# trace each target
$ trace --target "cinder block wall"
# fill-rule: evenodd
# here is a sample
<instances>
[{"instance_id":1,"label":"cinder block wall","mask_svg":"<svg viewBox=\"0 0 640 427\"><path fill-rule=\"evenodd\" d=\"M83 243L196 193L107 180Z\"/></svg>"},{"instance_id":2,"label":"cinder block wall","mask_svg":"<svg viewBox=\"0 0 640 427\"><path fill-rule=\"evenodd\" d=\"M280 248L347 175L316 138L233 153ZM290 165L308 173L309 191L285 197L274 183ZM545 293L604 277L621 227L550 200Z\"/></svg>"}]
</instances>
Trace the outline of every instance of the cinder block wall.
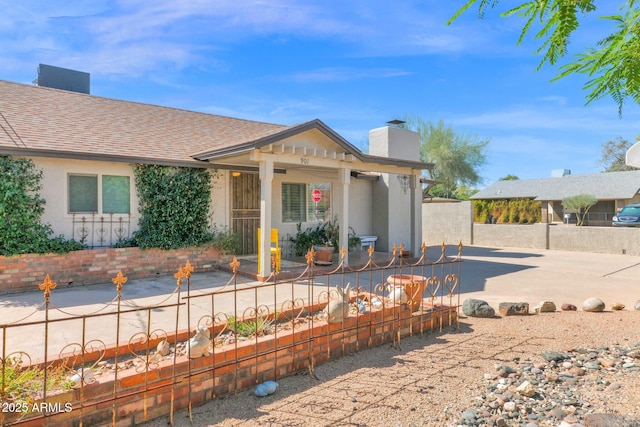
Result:
<instances>
[{"instance_id":1,"label":"cinder block wall","mask_svg":"<svg viewBox=\"0 0 640 427\"><path fill-rule=\"evenodd\" d=\"M548 224L541 223L524 225L512 224L483 224L475 223L473 226L473 245L482 246L515 247L539 249L548 249L548 235L547 237Z\"/></svg>"},{"instance_id":2,"label":"cinder block wall","mask_svg":"<svg viewBox=\"0 0 640 427\"><path fill-rule=\"evenodd\" d=\"M616 228L609 226L588 226L578 227L574 225L539 223L535 224L482 224L473 222L473 202L462 202L458 203L422 203L423 239L428 245L435 245L445 242L453 243L461 241L465 245L560 250L640 256L640 228Z\"/></svg>"},{"instance_id":3,"label":"cinder block wall","mask_svg":"<svg viewBox=\"0 0 640 427\"><path fill-rule=\"evenodd\" d=\"M174 273L189 260L192 265L197 266L198 271L210 271L217 268L217 261L220 255L220 249L204 246L169 250L154 249L144 250L137 248L111 248L77 251L64 254L49 254L43 255L31 254L8 257L0 257L0 293L11 293L36 290L47 274L60 288L99 283L110 283L120 270L126 271L129 280L147 278Z\"/></svg>"},{"instance_id":4,"label":"cinder block wall","mask_svg":"<svg viewBox=\"0 0 640 427\"><path fill-rule=\"evenodd\" d=\"M423 203L422 216L422 240L429 245L438 245L444 242L454 244L461 242L465 245L469 245L473 243L473 202L465 201L457 203Z\"/></svg>"}]
</instances>

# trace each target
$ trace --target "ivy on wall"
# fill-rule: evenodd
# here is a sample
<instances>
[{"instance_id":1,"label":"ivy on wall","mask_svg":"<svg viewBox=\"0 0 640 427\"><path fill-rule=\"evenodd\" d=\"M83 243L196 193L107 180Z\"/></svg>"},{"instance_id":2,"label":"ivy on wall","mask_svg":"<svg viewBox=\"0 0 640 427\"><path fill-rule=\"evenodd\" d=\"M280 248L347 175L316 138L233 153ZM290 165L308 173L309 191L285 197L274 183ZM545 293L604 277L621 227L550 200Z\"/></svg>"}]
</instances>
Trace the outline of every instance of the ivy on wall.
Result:
<instances>
[{"instance_id":1,"label":"ivy on wall","mask_svg":"<svg viewBox=\"0 0 640 427\"><path fill-rule=\"evenodd\" d=\"M83 249L83 245L73 240L65 240L62 236L51 238L53 231L50 225L43 223L41 218L45 208L45 200L41 198L39 193L42 188L41 182L43 175L42 171L37 170L32 160L23 158L15 158L5 155L0 157L0 255L7 256L30 253L57 253Z\"/></svg>"},{"instance_id":2,"label":"ivy on wall","mask_svg":"<svg viewBox=\"0 0 640 427\"><path fill-rule=\"evenodd\" d=\"M514 199L510 200L474 200L474 221L482 223L508 223L523 224L541 222L541 202L528 199Z\"/></svg>"},{"instance_id":3,"label":"ivy on wall","mask_svg":"<svg viewBox=\"0 0 640 427\"><path fill-rule=\"evenodd\" d=\"M174 249L180 247L199 245L211 240L211 234L208 230L208 219L211 201L211 186L212 174L208 169L198 168L183 168L153 165L137 165L134 170L136 187L138 192L140 217L139 229L134 236L135 243L143 249L148 248Z\"/></svg>"}]
</instances>

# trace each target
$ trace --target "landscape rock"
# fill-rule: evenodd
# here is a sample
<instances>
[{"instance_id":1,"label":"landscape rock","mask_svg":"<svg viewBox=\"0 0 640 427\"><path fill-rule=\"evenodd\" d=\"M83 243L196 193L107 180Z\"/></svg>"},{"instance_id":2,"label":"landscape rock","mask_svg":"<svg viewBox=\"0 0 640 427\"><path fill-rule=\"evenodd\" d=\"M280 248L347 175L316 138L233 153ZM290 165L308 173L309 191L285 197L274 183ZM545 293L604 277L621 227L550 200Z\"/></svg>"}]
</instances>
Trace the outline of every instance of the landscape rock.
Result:
<instances>
[{"instance_id":1,"label":"landscape rock","mask_svg":"<svg viewBox=\"0 0 640 427\"><path fill-rule=\"evenodd\" d=\"M610 427L614 426L619 427L640 427L640 421L630 418L616 414L589 414L584 418L584 423L585 427Z\"/></svg>"},{"instance_id":2,"label":"landscape rock","mask_svg":"<svg viewBox=\"0 0 640 427\"><path fill-rule=\"evenodd\" d=\"M577 311L577 307L576 306L572 304L565 303L561 305L561 310L566 311Z\"/></svg>"},{"instance_id":3,"label":"landscape rock","mask_svg":"<svg viewBox=\"0 0 640 427\"><path fill-rule=\"evenodd\" d=\"M469 409L461 413L459 426L501 426L540 427L544 426L573 427L640 427L640 420L634 417L612 413L597 413L592 400L597 397L590 392L582 392L595 387L612 395L619 394L624 387L624 375L638 375L623 368L627 364L634 364L630 355L640 351L640 342L622 347L577 348L563 352L545 350L541 353L547 363L538 363L531 359L519 360L519 365L508 368L518 374L505 376L485 375L486 387L484 392L477 396ZM502 361L494 363L496 370L506 370L506 365ZM585 369L579 367L584 363Z\"/></svg>"},{"instance_id":4,"label":"landscape rock","mask_svg":"<svg viewBox=\"0 0 640 427\"><path fill-rule=\"evenodd\" d=\"M542 350L542 355L546 361L560 361L568 358L570 357L566 354L561 353L556 351L548 350L544 350L543 352Z\"/></svg>"},{"instance_id":5,"label":"landscape rock","mask_svg":"<svg viewBox=\"0 0 640 427\"><path fill-rule=\"evenodd\" d=\"M543 301L534 307L534 311L537 313L550 312L555 312L556 310L556 304L551 301Z\"/></svg>"},{"instance_id":6,"label":"landscape rock","mask_svg":"<svg viewBox=\"0 0 640 427\"><path fill-rule=\"evenodd\" d=\"M462 305L462 309L463 313L467 316L474 317L482 317L487 318L495 316L495 311L486 301L475 299L466 299Z\"/></svg>"},{"instance_id":7,"label":"landscape rock","mask_svg":"<svg viewBox=\"0 0 640 427\"><path fill-rule=\"evenodd\" d=\"M584 301L582 307L583 311L590 312L600 312L604 311L605 307L605 304L601 299L591 297Z\"/></svg>"},{"instance_id":8,"label":"landscape rock","mask_svg":"<svg viewBox=\"0 0 640 427\"><path fill-rule=\"evenodd\" d=\"M638 300L634 305L634 309L636 310L640 310L640 300Z\"/></svg>"},{"instance_id":9,"label":"landscape rock","mask_svg":"<svg viewBox=\"0 0 640 427\"><path fill-rule=\"evenodd\" d=\"M515 315L527 315L529 312L529 304L525 302L518 302L520 303L512 302L503 302L499 304L499 310L500 314L504 316Z\"/></svg>"},{"instance_id":10,"label":"landscape rock","mask_svg":"<svg viewBox=\"0 0 640 427\"><path fill-rule=\"evenodd\" d=\"M612 310L617 311L623 310L625 307L625 305L621 303L616 303L611 306L611 308Z\"/></svg>"}]
</instances>

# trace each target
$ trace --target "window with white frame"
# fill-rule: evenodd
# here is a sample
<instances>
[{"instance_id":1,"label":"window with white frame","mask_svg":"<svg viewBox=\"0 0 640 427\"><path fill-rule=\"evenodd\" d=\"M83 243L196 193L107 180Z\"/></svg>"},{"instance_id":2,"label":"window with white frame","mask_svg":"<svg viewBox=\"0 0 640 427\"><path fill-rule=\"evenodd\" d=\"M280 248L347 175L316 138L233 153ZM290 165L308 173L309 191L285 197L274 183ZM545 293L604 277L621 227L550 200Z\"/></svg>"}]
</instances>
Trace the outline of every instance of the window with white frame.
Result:
<instances>
[{"instance_id":1,"label":"window with white frame","mask_svg":"<svg viewBox=\"0 0 640 427\"><path fill-rule=\"evenodd\" d=\"M68 174L68 213L98 213L107 214L111 213L118 214L130 213L130 176L83 174Z\"/></svg>"},{"instance_id":2,"label":"window with white frame","mask_svg":"<svg viewBox=\"0 0 640 427\"><path fill-rule=\"evenodd\" d=\"M321 222L331 219L331 184L282 183L282 222Z\"/></svg>"}]
</instances>

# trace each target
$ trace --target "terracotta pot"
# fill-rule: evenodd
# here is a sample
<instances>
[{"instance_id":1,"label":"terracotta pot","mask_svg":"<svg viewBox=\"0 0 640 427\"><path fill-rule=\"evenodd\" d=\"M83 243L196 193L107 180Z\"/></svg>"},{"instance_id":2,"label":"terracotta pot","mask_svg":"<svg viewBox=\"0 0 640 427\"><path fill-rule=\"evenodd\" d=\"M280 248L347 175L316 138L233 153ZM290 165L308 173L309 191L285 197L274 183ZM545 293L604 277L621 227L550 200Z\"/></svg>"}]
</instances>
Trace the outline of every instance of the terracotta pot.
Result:
<instances>
[{"instance_id":1,"label":"terracotta pot","mask_svg":"<svg viewBox=\"0 0 640 427\"><path fill-rule=\"evenodd\" d=\"M315 263L321 265L328 265L332 264L332 260L334 249L332 246L314 246L315 256Z\"/></svg>"},{"instance_id":2,"label":"terracotta pot","mask_svg":"<svg viewBox=\"0 0 640 427\"><path fill-rule=\"evenodd\" d=\"M387 278L387 281L390 285L403 286L408 298L412 311L418 310L422 304L427 278L422 276L412 275L392 275Z\"/></svg>"}]
</instances>

